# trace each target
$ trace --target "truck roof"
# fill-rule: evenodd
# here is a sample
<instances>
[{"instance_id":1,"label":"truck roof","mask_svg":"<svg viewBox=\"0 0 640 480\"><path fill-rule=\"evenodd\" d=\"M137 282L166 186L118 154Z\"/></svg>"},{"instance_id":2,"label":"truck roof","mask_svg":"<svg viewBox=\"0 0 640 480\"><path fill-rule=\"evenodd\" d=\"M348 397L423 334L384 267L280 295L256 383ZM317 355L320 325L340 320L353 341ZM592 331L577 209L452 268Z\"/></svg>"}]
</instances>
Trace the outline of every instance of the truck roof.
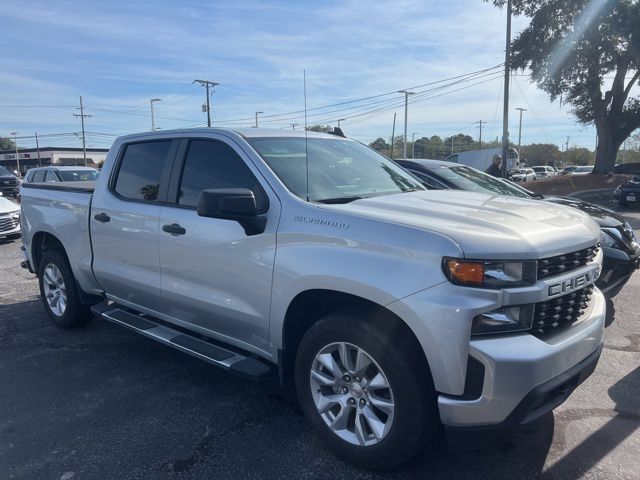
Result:
<instances>
[{"instance_id":1,"label":"truck roof","mask_svg":"<svg viewBox=\"0 0 640 480\"><path fill-rule=\"evenodd\" d=\"M126 140L142 136L148 137L149 136L182 135L186 135L196 133L203 133L207 132L214 133L234 133L246 138L263 138L268 137L273 138L292 137L305 138L305 129L296 130L265 128L229 128L207 127L200 127L198 128L192 128L165 130L150 132L142 132L123 136L119 139ZM310 138L314 138L345 139L332 134L308 131L306 135Z\"/></svg>"}]
</instances>

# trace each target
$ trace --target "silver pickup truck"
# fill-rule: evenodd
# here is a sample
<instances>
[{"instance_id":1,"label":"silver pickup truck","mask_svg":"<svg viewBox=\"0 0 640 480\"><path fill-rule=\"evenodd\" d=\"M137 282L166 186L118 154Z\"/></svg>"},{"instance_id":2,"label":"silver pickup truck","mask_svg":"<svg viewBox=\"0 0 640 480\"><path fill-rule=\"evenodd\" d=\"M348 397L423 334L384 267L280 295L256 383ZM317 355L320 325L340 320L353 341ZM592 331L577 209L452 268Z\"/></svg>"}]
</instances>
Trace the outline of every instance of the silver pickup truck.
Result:
<instances>
[{"instance_id":1,"label":"silver pickup truck","mask_svg":"<svg viewBox=\"0 0 640 480\"><path fill-rule=\"evenodd\" d=\"M95 183L26 184L22 193L23 264L38 276L44 308L55 325L75 328L95 315L250 379L275 377L294 388L302 409L320 437L342 457L359 464L380 468L394 466L418 453L443 425L452 429L521 425L558 406L594 369L602 349L605 312L603 296L594 285L602 265L598 226L586 214L568 207L489 194L427 191L414 176L362 144L336 135L257 129L194 129L144 133L116 139L99 178Z\"/></svg>"}]
</instances>

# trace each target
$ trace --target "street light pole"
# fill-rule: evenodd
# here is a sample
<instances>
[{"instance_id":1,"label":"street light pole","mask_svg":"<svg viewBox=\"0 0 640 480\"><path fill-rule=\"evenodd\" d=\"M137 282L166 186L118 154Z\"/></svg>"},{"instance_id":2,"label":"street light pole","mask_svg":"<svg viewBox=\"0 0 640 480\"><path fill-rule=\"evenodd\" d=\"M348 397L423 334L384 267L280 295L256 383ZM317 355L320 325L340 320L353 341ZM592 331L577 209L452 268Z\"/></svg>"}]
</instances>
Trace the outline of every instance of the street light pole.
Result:
<instances>
[{"instance_id":1,"label":"street light pole","mask_svg":"<svg viewBox=\"0 0 640 480\"><path fill-rule=\"evenodd\" d=\"M151 122L152 126L152 131L154 131L158 130L155 125L154 107L154 103L162 100L159 98L154 98L150 100Z\"/></svg>"},{"instance_id":2,"label":"street light pole","mask_svg":"<svg viewBox=\"0 0 640 480\"><path fill-rule=\"evenodd\" d=\"M519 107L515 109L520 112L519 117L519 125L518 144L518 153L519 155L521 144L521 137L522 119L522 115L525 110L526 112L526 109Z\"/></svg>"},{"instance_id":3,"label":"street light pole","mask_svg":"<svg viewBox=\"0 0 640 480\"><path fill-rule=\"evenodd\" d=\"M258 128L258 115L263 113L265 112L259 111L257 112L255 112L255 128Z\"/></svg>"},{"instance_id":4,"label":"street light pole","mask_svg":"<svg viewBox=\"0 0 640 480\"><path fill-rule=\"evenodd\" d=\"M412 132L412 159L415 159L415 136L417 132Z\"/></svg>"},{"instance_id":5,"label":"street light pole","mask_svg":"<svg viewBox=\"0 0 640 480\"><path fill-rule=\"evenodd\" d=\"M507 14L506 37L505 52L504 75L503 116L502 150L502 177L507 178L508 162L509 132L508 125L509 99L510 65L510 50L511 28L512 4L512 0L507 0Z\"/></svg>"},{"instance_id":6,"label":"street light pole","mask_svg":"<svg viewBox=\"0 0 640 480\"><path fill-rule=\"evenodd\" d=\"M413 94L416 92L410 92L406 90L402 90L397 92L405 94L405 112L404 125L403 148L403 159L407 159L407 134L408 112L408 96Z\"/></svg>"},{"instance_id":7,"label":"street light pole","mask_svg":"<svg viewBox=\"0 0 640 480\"><path fill-rule=\"evenodd\" d=\"M342 119L338 119L337 122L337 127L340 128L340 125L341 121L347 120L343 118Z\"/></svg>"},{"instance_id":8,"label":"street light pole","mask_svg":"<svg viewBox=\"0 0 640 480\"><path fill-rule=\"evenodd\" d=\"M17 142L17 133L19 132L11 132L11 134L14 138L14 142L15 152L16 158L17 170L20 176L21 176L20 166L19 161L19 156Z\"/></svg>"}]
</instances>

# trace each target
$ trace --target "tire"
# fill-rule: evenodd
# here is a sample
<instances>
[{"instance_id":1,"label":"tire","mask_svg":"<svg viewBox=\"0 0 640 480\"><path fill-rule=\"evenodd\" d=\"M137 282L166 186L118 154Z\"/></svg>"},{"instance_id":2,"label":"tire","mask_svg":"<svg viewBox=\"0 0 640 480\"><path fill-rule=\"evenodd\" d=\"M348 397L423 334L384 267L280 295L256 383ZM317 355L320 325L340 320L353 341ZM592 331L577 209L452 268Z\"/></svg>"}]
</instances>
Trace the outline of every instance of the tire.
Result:
<instances>
[{"instance_id":1,"label":"tire","mask_svg":"<svg viewBox=\"0 0 640 480\"><path fill-rule=\"evenodd\" d=\"M364 313L340 312L328 315L313 325L305 334L299 346L295 366L296 390L302 410L316 432L334 453L350 462L370 469L383 470L395 467L416 455L441 428L437 408L436 394L426 361L415 340L403 331L398 335L396 319L367 320ZM341 377L331 386L319 387L318 375L336 380L345 370L339 352L342 344L350 356L353 368L347 368L352 379ZM355 367L356 349L364 353L362 364L373 361L360 378ZM339 423L345 428L338 428L338 434L329 425L329 421L345 417L347 411L349 420ZM325 365L330 364L328 354L338 368L338 374L327 375L328 370ZM322 416L316 402L330 399L324 404L333 404ZM379 386L385 384L384 379L389 388L371 388L374 383ZM323 355L323 361L318 360L318 355ZM366 419L373 415L373 422ZM356 429L358 421L362 428ZM377 374L382 373L382 382ZM384 411L376 408L383 405ZM377 425L375 431L370 425Z\"/></svg>"},{"instance_id":2,"label":"tire","mask_svg":"<svg viewBox=\"0 0 640 480\"><path fill-rule=\"evenodd\" d=\"M45 251L39 263L39 270L38 274L41 299L48 317L57 327L66 329L80 326L88 322L92 317L89 307L82 305L77 289L75 279L66 258L57 250ZM58 302L54 301L57 296Z\"/></svg>"}]
</instances>

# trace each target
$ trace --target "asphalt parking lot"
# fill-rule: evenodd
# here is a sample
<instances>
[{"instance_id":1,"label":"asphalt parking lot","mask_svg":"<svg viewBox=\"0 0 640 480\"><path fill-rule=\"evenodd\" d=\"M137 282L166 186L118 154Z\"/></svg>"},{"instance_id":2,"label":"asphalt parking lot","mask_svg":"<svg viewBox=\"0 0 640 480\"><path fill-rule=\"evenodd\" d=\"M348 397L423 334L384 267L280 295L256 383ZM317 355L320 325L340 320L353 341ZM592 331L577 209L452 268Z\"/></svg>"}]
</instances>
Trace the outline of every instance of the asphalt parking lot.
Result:
<instances>
[{"instance_id":1,"label":"asphalt parking lot","mask_svg":"<svg viewBox=\"0 0 640 480\"><path fill-rule=\"evenodd\" d=\"M443 441L401 469L383 474L358 469L333 457L312 433L295 404L274 394L269 388L246 381L99 319L80 329L63 332L50 325L40 304L36 278L20 267L19 242L0 242L0 479L88 479L335 478L524 479L640 479L640 273L636 273L610 306L605 349L595 372L560 408L519 432L483 433ZM640 211L626 213L634 228L640 229Z\"/></svg>"}]
</instances>

